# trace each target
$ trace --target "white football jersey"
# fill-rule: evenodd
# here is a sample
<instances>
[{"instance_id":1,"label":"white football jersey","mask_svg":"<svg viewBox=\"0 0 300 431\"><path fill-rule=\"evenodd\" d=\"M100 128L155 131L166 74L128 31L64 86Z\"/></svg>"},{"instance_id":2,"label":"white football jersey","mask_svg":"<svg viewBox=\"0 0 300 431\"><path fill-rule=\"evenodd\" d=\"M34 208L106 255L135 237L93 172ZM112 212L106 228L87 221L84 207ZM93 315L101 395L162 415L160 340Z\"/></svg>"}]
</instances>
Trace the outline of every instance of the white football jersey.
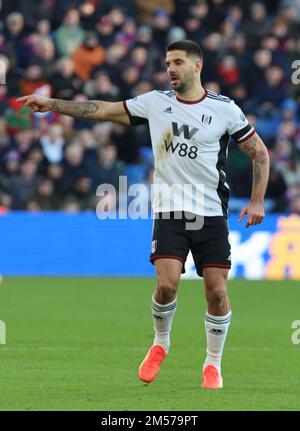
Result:
<instances>
[{"instance_id":1,"label":"white football jersey","mask_svg":"<svg viewBox=\"0 0 300 431\"><path fill-rule=\"evenodd\" d=\"M186 102L177 97L175 91L159 91L155 90L123 102L132 124L149 123L154 160L153 212L186 211L204 216L227 216L227 211L229 192L224 167L227 155L227 147L230 136L239 143L249 138L256 131L249 124L241 109L229 98L207 90L203 98L194 102Z\"/></svg>"}]
</instances>

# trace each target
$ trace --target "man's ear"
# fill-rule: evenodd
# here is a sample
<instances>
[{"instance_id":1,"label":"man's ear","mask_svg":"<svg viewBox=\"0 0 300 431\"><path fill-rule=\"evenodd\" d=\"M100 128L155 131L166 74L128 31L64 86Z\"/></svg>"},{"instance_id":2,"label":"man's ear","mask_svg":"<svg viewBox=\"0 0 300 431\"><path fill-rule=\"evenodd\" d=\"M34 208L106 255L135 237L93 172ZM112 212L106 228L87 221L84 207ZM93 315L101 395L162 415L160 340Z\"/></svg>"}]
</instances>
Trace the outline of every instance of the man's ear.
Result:
<instances>
[{"instance_id":1,"label":"man's ear","mask_svg":"<svg viewBox=\"0 0 300 431\"><path fill-rule=\"evenodd\" d=\"M195 62L195 71L199 73L200 72L202 71L203 63L201 59L197 59Z\"/></svg>"}]
</instances>

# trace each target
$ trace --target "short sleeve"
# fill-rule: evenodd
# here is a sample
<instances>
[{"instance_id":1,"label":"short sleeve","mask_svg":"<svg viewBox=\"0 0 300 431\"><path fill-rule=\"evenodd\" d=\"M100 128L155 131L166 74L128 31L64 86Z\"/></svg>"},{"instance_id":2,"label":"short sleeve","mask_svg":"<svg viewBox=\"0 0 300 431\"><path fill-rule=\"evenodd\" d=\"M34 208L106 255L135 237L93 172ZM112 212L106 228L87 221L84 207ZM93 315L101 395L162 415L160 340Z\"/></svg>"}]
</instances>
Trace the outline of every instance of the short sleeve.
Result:
<instances>
[{"instance_id":1,"label":"short sleeve","mask_svg":"<svg viewBox=\"0 0 300 431\"><path fill-rule=\"evenodd\" d=\"M149 112L154 99L154 91L151 91L134 98L122 102L132 125L144 124L148 122Z\"/></svg>"},{"instance_id":2,"label":"short sleeve","mask_svg":"<svg viewBox=\"0 0 300 431\"><path fill-rule=\"evenodd\" d=\"M255 129L249 123L241 109L232 101L231 101L229 106L228 115L227 132L237 143L241 143L247 139L255 133Z\"/></svg>"}]
</instances>

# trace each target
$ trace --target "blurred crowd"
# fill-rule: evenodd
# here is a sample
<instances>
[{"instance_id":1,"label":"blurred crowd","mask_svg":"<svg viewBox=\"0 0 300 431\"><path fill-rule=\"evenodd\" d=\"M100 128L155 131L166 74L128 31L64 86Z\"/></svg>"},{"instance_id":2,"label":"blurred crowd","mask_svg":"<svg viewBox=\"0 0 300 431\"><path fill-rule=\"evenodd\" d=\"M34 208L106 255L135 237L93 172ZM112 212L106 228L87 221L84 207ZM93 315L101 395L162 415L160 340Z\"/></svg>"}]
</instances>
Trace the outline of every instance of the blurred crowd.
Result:
<instances>
[{"instance_id":1,"label":"blurred crowd","mask_svg":"<svg viewBox=\"0 0 300 431\"><path fill-rule=\"evenodd\" d=\"M220 0L11 0L1 3L0 22L0 176L0 211L15 210L41 211L62 209L69 212L95 209L97 185L105 183L113 184L118 189L119 175L127 175L129 183L143 182L149 186L152 180L153 164L151 145L147 126L127 127L109 122L95 123L51 113L31 114L27 108L16 102L16 97L34 92L41 95L80 101L90 99L117 101L133 97L153 89L166 90L170 87L164 64L166 46L173 41L188 38L200 44L204 52L202 83L205 87L234 99L242 109L263 139L269 150L272 164L266 203L268 211L281 211L300 212L300 84L292 81L292 73L300 82L300 71L292 68L293 61L300 60L300 0L236 1ZM231 210L238 210L251 193L252 167L251 162L231 140L227 165L227 175L231 190Z\"/></svg>"}]
</instances>

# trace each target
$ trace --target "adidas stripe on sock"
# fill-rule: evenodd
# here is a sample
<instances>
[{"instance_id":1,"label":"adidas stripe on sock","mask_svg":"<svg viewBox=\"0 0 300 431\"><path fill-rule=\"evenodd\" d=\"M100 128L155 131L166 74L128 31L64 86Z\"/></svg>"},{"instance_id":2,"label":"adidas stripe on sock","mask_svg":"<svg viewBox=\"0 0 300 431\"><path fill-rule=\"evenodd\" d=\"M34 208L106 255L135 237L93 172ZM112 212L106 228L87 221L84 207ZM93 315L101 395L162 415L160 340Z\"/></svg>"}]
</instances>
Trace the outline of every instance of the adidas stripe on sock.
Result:
<instances>
[{"instance_id":1,"label":"adidas stripe on sock","mask_svg":"<svg viewBox=\"0 0 300 431\"><path fill-rule=\"evenodd\" d=\"M156 302L153 295L152 300L152 315L153 319L155 335L153 345L159 344L168 352L170 345L170 335L172 324L173 317L176 311L177 299L173 300L173 301L167 304L160 304Z\"/></svg>"},{"instance_id":2,"label":"adidas stripe on sock","mask_svg":"<svg viewBox=\"0 0 300 431\"><path fill-rule=\"evenodd\" d=\"M229 313L223 316L214 316L206 312L205 319L205 328L207 340L207 356L204 364L204 368L208 365L214 365L218 370L221 374L221 362L224 346L226 339L231 319L232 313L230 310Z\"/></svg>"}]
</instances>

